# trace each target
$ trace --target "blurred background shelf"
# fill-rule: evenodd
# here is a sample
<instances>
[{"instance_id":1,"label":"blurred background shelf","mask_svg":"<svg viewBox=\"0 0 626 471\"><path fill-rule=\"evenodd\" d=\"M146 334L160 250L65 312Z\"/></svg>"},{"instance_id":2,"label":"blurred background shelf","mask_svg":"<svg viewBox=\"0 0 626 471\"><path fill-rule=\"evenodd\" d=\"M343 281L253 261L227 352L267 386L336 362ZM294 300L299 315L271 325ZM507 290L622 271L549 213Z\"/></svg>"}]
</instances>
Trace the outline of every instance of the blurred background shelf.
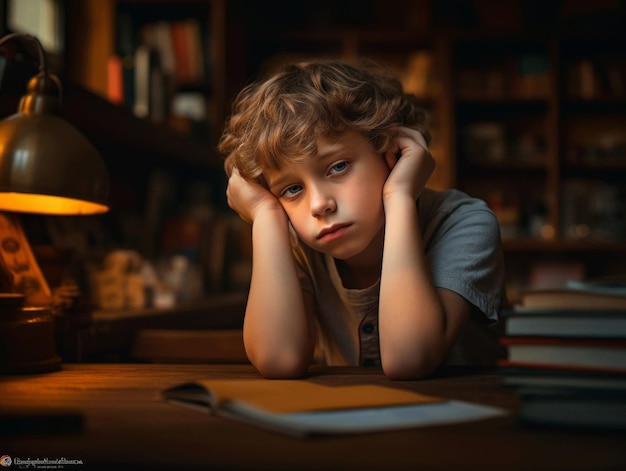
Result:
<instances>
[{"instance_id":1,"label":"blurred background shelf","mask_svg":"<svg viewBox=\"0 0 626 471\"><path fill-rule=\"evenodd\" d=\"M247 225L238 223L226 205L224 194L226 182L215 147L233 97L244 85L287 60L326 56L355 57L366 56L383 62L399 76L407 90L419 97L432 117L432 151L438 167L429 184L435 188L457 187L486 200L500 220L507 268L509 298L513 303L521 289L560 281L559 276L538 276L539 269L566 277L590 277L623 274L626 261L626 8L624 2L542 1L436 0L362 0L295 2L288 0L41 0L54 5L57 15L47 15L48 29L56 31L57 47L47 49L65 85L64 115L95 142L111 171L113 212L97 222L104 227L87 243L95 260L114 248L132 249L151 262L180 253L190 257L205 275L203 296L246 289L250 251ZM136 108L138 79L129 73L142 69L156 71L161 81L143 80L151 100ZM174 47L175 30L186 30L187 47L168 51L155 37L169 36ZM0 7L4 32L14 29L10 13L17 1L1 0ZM2 115L13 113L21 90L6 92L3 85ZM171 242L184 239L183 234L171 229L194 226L199 230L181 246ZM36 237L41 224L30 224ZM181 77L182 63L189 74Z\"/></svg>"}]
</instances>

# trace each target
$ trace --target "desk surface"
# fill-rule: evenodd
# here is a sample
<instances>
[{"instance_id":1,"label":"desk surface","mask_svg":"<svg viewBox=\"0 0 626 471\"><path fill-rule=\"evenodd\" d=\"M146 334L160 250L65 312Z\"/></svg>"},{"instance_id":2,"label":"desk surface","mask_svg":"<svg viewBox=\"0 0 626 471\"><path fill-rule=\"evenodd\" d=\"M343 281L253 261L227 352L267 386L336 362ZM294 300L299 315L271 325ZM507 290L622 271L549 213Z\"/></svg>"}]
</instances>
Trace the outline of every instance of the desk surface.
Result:
<instances>
[{"instance_id":1,"label":"desk surface","mask_svg":"<svg viewBox=\"0 0 626 471\"><path fill-rule=\"evenodd\" d=\"M515 413L518 403L513 392L501 386L496 374L470 374L458 371L419 381L390 381L377 369L313 367L306 380L331 385L373 383L405 388L425 393L503 407L512 412L510 416L464 424L419 428L401 431L359 435L297 439L159 401L158 394L164 388L203 377L224 378L254 378L260 375L249 365L67 364L60 372L41 375L0 377L0 414L13 411L34 415L49 431L38 434L34 431L18 435L0 429L0 454L18 458L80 459L85 466L66 465L64 469L218 469L304 469L319 470L380 469L495 470L626 469L626 439L618 434L565 431L524 427L516 421ZM47 415L62 411L79 413L83 418L81 430L64 430L61 420L45 420Z\"/></svg>"}]
</instances>

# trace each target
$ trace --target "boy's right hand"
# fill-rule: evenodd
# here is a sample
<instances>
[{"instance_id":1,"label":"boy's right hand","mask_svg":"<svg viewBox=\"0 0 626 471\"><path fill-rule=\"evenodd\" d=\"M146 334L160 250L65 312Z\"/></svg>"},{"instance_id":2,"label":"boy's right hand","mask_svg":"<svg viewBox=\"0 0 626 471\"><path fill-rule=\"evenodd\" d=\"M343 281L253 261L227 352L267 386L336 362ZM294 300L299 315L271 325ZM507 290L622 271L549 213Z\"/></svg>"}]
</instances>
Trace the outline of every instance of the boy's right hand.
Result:
<instances>
[{"instance_id":1,"label":"boy's right hand","mask_svg":"<svg viewBox=\"0 0 626 471\"><path fill-rule=\"evenodd\" d=\"M278 210L283 211L282 207L274 195L268 190L261 185L244 179L239 173L237 169L233 169L229 178L226 194L229 207L235 211L245 222L252 223L260 211L265 210Z\"/></svg>"}]
</instances>

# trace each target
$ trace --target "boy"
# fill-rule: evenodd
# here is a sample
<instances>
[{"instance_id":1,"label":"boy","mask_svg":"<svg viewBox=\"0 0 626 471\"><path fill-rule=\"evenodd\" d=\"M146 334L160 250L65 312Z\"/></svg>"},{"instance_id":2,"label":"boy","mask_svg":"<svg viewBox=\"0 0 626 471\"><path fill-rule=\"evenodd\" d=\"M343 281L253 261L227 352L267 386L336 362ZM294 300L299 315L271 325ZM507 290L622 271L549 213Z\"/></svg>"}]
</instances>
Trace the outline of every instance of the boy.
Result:
<instances>
[{"instance_id":1,"label":"boy","mask_svg":"<svg viewBox=\"0 0 626 471\"><path fill-rule=\"evenodd\" d=\"M318 347L328 365L381 365L385 374L394 379L415 379L431 374L442 362L474 364L494 361L498 348L496 339L490 339L484 325L496 322L503 298L503 268L498 223L485 203L454 190L439 192L424 188L435 166L426 146L429 138L423 113L412 96L403 93L401 84L382 70L334 60L289 65L268 79L245 87L236 99L218 149L226 156L225 166L229 179L227 194L229 206L252 225L253 269L243 331L245 349L252 364L268 378L292 378L304 375Z\"/></svg>"}]
</instances>

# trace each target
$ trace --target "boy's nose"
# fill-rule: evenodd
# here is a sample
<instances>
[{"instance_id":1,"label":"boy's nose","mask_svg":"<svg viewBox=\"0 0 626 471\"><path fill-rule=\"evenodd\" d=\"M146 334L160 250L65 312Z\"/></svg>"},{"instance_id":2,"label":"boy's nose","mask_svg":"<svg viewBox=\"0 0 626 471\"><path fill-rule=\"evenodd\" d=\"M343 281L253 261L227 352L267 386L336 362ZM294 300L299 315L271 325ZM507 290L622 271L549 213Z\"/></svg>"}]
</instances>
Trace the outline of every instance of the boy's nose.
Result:
<instances>
[{"instance_id":1,"label":"boy's nose","mask_svg":"<svg viewBox=\"0 0 626 471\"><path fill-rule=\"evenodd\" d=\"M337 207L335 199L329 194L317 190L311 192L310 200L311 212L314 217L321 217L328 213L335 211Z\"/></svg>"}]
</instances>

